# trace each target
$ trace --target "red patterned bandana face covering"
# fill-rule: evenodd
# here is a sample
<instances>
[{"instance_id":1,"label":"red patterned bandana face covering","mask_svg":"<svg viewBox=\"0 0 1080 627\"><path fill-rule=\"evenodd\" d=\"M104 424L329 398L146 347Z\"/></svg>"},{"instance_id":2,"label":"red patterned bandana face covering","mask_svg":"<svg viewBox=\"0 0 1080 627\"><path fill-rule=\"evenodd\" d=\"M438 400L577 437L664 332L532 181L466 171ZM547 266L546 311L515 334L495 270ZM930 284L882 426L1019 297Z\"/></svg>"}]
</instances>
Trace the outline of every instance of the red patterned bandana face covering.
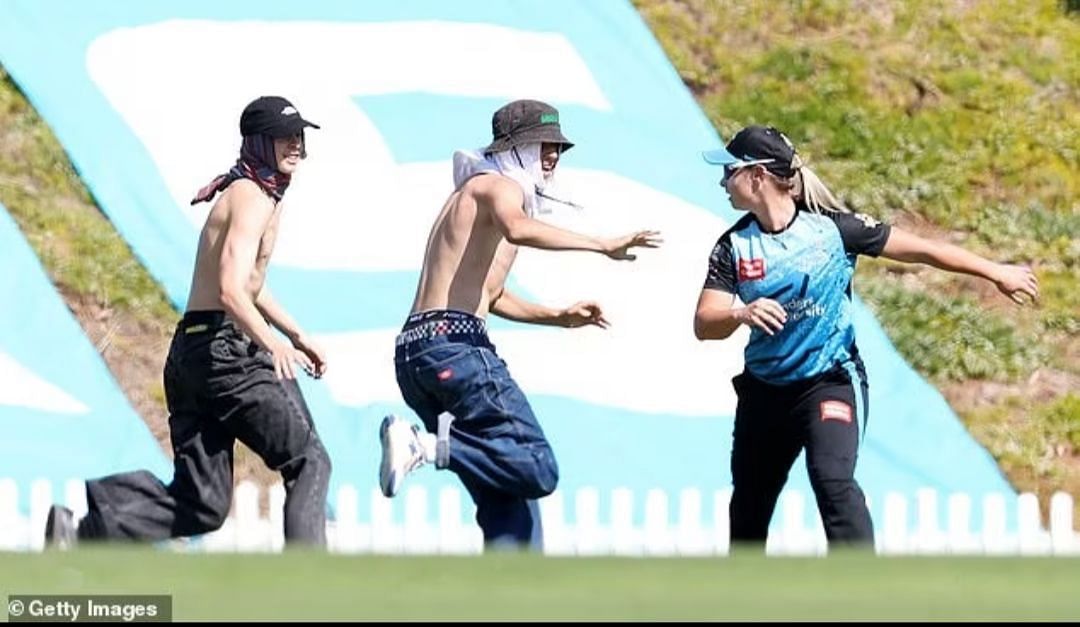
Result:
<instances>
[{"instance_id":1,"label":"red patterned bandana face covering","mask_svg":"<svg viewBox=\"0 0 1080 627\"><path fill-rule=\"evenodd\" d=\"M225 189L237 179L246 178L253 181L277 203L281 200L291 180L291 175L280 173L276 168L276 162L273 138L266 135L251 135L243 138L240 157L229 171L217 177L199 190L191 202L192 205L212 200L215 195Z\"/></svg>"}]
</instances>

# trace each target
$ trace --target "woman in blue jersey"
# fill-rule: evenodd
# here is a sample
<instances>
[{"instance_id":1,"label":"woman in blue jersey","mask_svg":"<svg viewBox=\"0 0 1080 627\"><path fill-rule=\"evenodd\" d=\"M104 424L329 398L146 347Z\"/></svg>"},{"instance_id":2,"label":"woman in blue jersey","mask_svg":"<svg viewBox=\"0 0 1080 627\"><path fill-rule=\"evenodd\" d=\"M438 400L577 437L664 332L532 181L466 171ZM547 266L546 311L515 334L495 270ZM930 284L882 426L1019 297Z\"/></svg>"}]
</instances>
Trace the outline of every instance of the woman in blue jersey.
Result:
<instances>
[{"instance_id":1,"label":"woman in blue jersey","mask_svg":"<svg viewBox=\"0 0 1080 627\"><path fill-rule=\"evenodd\" d=\"M799 451L806 449L808 471L829 544L869 545L873 543L873 529L865 498L854 477L860 426L866 422L868 391L864 368L857 350L851 316L851 287L857 254L880 256L903 262L919 262L948 271L973 275L993 282L1002 293L1020 303L1038 298L1038 282L1029 268L995 263L955 246L919 237L845 209L814 173L804 166L792 143L777 129L752 125L739 131L724 150L704 152L706 162L725 167L722 182L734 208L748 212L719 238L710 256L707 276L696 310L694 326L697 339L726 339L742 324L750 328L743 372L732 380L738 397L732 456L733 493L729 508L732 545L764 542L776 502Z\"/></svg>"}]
</instances>

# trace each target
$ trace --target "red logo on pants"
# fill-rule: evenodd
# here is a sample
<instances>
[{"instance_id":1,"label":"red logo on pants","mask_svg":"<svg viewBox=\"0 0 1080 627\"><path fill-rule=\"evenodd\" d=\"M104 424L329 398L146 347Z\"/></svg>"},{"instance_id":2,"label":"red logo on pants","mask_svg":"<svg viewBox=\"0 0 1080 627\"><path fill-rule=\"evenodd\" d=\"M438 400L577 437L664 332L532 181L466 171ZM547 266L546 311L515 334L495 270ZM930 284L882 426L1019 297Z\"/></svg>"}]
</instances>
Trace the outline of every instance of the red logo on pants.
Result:
<instances>
[{"instance_id":1,"label":"red logo on pants","mask_svg":"<svg viewBox=\"0 0 1080 627\"><path fill-rule=\"evenodd\" d=\"M764 259L740 259L738 263L738 273L739 279L744 281L764 278L765 274L765 264Z\"/></svg>"},{"instance_id":2,"label":"red logo on pants","mask_svg":"<svg viewBox=\"0 0 1080 627\"><path fill-rule=\"evenodd\" d=\"M849 404L842 401L831 400L821 402L820 406L821 414L821 420L837 420L843 422L850 423L852 419L852 410Z\"/></svg>"}]
</instances>

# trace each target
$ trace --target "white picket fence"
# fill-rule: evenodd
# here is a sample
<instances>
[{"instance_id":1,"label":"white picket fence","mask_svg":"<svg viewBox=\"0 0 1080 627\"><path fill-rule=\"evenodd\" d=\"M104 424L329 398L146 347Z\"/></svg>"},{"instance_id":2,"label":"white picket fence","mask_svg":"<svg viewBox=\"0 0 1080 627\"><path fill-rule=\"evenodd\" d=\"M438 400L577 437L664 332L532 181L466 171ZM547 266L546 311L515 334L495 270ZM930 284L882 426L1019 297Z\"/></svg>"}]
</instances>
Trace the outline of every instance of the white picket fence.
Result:
<instances>
[{"instance_id":1,"label":"white picket fence","mask_svg":"<svg viewBox=\"0 0 1080 627\"><path fill-rule=\"evenodd\" d=\"M651 489L644 494L643 521L635 522L635 494L628 489L616 489L609 495L607 511L601 512L599 491L586 487L573 494L573 524L567 514L566 495L557 492L539 501L543 532L543 552L548 555L693 556L727 555L729 549L727 508L731 491L719 490L706 497L697 489L681 490L674 512L667 492ZM1036 496L1026 492L1015 497L995 493L982 499L982 524L973 528L973 500L966 494L948 494L941 517L939 494L926 488L910 499L899 493L886 494L876 534L876 550L881 555L932 554L997 555L1080 555L1080 535L1073 528L1073 497L1060 491L1051 498L1048 527L1042 524ZM386 499L375 488L370 495L370 518L359 520L359 493L354 487L344 486L337 495L336 519L328 523L328 549L337 553L410 554L477 554L483 551L481 531L471 519L475 509L456 487L445 487L438 492L436 510L430 513L428 492L423 486L412 486L396 499ZM279 484L270 488L268 518L259 514L259 487L243 482L235 490L233 510L223 528L202 536L163 543L169 549L189 551L277 552L284 547L282 516L284 490ZM782 494L765 549L771 555L826 555L826 538L814 503L797 491ZM0 479L0 550L33 551L42 550L44 521L54 497L51 483L42 479L31 484L29 516L20 515L16 482ZM81 516L86 510L84 482L71 480L64 485L62 502ZM1010 510L1016 517L1016 525L1008 526Z\"/></svg>"}]
</instances>

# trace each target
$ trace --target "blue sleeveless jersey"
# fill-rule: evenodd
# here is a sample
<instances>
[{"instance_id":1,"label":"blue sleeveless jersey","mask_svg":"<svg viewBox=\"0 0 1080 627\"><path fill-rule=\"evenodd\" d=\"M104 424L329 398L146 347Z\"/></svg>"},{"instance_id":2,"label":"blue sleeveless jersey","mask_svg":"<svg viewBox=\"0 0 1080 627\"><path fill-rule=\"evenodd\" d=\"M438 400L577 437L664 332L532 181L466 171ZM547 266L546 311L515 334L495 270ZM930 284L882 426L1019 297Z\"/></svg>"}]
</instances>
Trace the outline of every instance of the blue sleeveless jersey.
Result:
<instances>
[{"instance_id":1,"label":"blue sleeveless jersey","mask_svg":"<svg viewBox=\"0 0 1080 627\"><path fill-rule=\"evenodd\" d=\"M752 214L746 215L722 235L710 255L708 274L704 287L734 294L746 305L762 297L776 300L787 312L787 320L781 331L771 336L752 326L745 351L745 368L754 376L772 384L786 384L814 377L857 358L851 312L851 285L858 254L879 256L888 238L891 227L865 215L830 212L815 213L799 208L789 225L776 234L764 231Z\"/></svg>"}]
</instances>

